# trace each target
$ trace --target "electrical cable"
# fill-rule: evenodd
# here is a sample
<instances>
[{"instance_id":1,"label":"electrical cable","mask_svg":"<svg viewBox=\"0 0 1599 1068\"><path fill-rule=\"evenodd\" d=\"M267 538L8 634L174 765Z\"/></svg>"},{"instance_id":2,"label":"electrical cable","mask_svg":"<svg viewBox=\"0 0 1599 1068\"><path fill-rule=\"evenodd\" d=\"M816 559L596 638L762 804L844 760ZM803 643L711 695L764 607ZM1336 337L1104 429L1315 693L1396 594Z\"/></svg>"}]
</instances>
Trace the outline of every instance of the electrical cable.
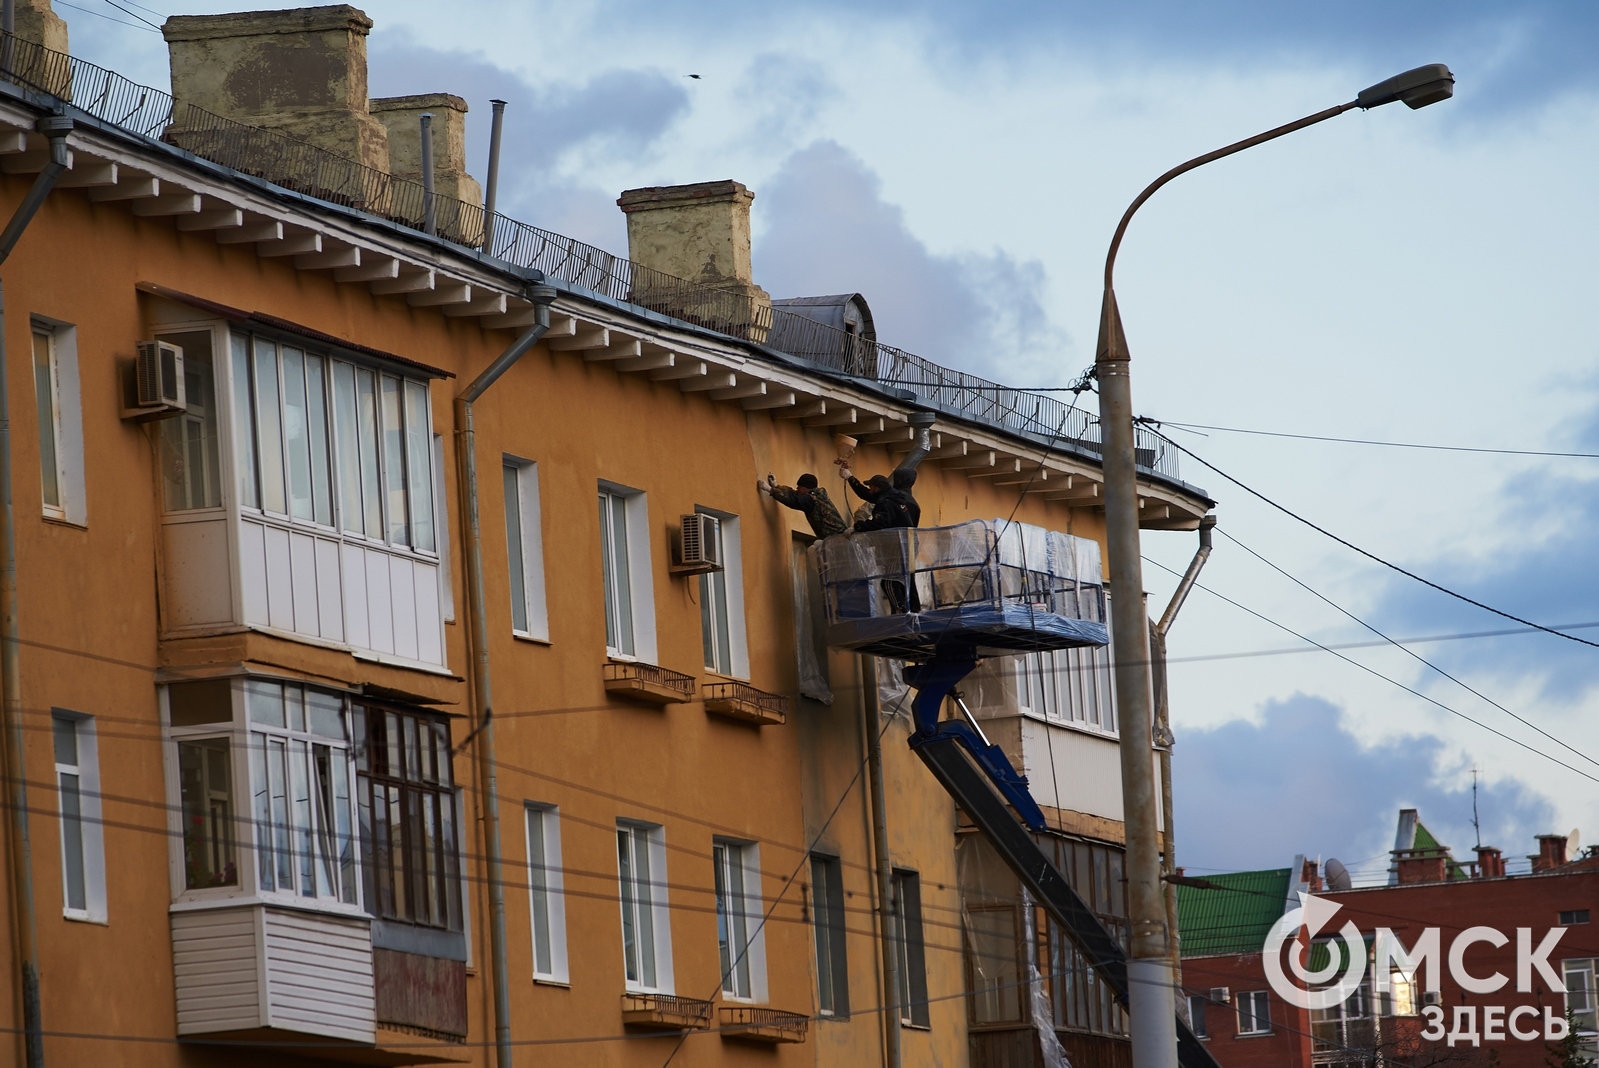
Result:
<instances>
[{"instance_id":1,"label":"electrical cable","mask_svg":"<svg viewBox=\"0 0 1599 1068\"><path fill-rule=\"evenodd\" d=\"M107 14L71 3L67 0L54 0L54 3L113 22L117 24L150 32L159 32L159 29L151 30L151 26L127 22Z\"/></svg>"},{"instance_id":2,"label":"electrical cable","mask_svg":"<svg viewBox=\"0 0 1599 1068\"><path fill-rule=\"evenodd\" d=\"M1387 560L1337 535L1266 496L1164 435L1157 435L1164 441L1273 508L1334 541L1369 559L1433 589L1490 613L1534 629L1584 645L1599 649L1598 643L1545 626L1486 604L1434 582ZM1141 418L1135 421L1147 427L1151 421Z\"/></svg>"},{"instance_id":3,"label":"electrical cable","mask_svg":"<svg viewBox=\"0 0 1599 1068\"><path fill-rule=\"evenodd\" d=\"M1421 664L1435 672L1529 728L1599 768L1599 761L1519 715L1393 639L1377 628L1331 600L1245 544L1218 525L1217 531L1261 562L1353 621L1379 637L1385 643L1401 650Z\"/></svg>"},{"instance_id":4,"label":"electrical cable","mask_svg":"<svg viewBox=\"0 0 1599 1068\"><path fill-rule=\"evenodd\" d=\"M1361 439L1227 427L1163 420L1149 419L1143 421L1149 426L1159 427L1168 426L1190 431L1201 430L1301 440L1353 444L1397 448L1482 454L1526 456L1556 458L1599 458L1599 453L1490 448L1484 447L1471 447Z\"/></svg>"},{"instance_id":5,"label":"electrical cable","mask_svg":"<svg viewBox=\"0 0 1599 1068\"><path fill-rule=\"evenodd\" d=\"M1598 784L1599 778L1561 760L1443 703L1330 648L1261 613L1254 610L1196 581L1195 586L1247 613L1317 647L1322 650L1449 713L1476 725L1520 747ZM1180 573L1148 557L1144 557L1145 561L1175 576Z\"/></svg>"}]
</instances>

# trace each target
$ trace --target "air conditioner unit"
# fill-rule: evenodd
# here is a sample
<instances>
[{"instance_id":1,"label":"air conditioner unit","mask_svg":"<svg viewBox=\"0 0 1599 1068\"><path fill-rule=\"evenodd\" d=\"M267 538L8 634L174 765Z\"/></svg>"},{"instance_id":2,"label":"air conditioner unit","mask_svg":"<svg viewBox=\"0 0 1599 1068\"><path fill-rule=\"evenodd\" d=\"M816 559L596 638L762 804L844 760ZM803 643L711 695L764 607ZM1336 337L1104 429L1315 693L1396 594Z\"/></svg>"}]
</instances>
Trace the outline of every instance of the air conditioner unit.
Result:
<instances>
[{"instance_id":1,"label":"air conditioner unit","mask_svg":"<svg viewBox=\"0 0 1599 1068\"><path fill-rule=\"evenodd\" d=\"M716 517L702 513L681 515L677 552L677 563L670 569L675 574L701 574L724 570L724 562L721 557L721 545L719 533L719 521Z\"/></svg>"},{"instance_id":2,"label":"air conditioner unit","mask_svg":"<svg viewBox=\"0 0 1599 1068\"><path fill-rule=\"evenodd\" d=\"M1216 987L1209 990L1208 1000L1213 1004L1220 1005L1230 1004L1230 988L1226 987Z\"/></svg>"},{"instance_id":3,"label":"air conditioner unit","mask_svg":"<svg viewBox=\"0 0 1599 1068\"><path fill-rule=\"evenodd\" d=\"M1441 991L1423 991L1422 1000L1423 1005L1439 1005L1441 1002Z\"/></svg>"},{"instance_id":4,"label":"air conditioner unit","mask_svg":"<svg viewBox=\"0 0 1599 1068\"><path fill-rule=\"evenodd\" d=\"M183 351L178 347L165 342L151 340L138 343L137 352L125 393L123 418L143 421L168 418L186 411L186 380Z\"/></svg>"}]
</instances>

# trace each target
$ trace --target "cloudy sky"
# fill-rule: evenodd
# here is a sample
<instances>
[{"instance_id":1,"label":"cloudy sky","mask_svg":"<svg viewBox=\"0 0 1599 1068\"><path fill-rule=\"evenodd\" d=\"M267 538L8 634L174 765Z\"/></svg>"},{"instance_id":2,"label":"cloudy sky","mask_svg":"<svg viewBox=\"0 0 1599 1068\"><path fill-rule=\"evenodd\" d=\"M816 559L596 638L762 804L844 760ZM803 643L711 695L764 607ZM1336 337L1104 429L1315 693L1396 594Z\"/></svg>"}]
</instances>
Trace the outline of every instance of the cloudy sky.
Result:
<instances>
[{"instance_id":1,"label":"cloudy sky","mask_svg":"<svg viewBox=\"0 0 1599 1068\"><path fill-rule=\"evenodd\" d=\"M631 186L735 178L754 188L756 279L776 296L859 290L872 302L882 340L1015 385L1060 386L1091 362L1104 249L1119 213L1147 181L1181 160L1354 96L1360 88L1421 62L1448 62L1459 80L1455 100L1414 113L1399 105L1348 115L1181 178L1139 213L1119 259L1118 292L1134 357L1136 409L1158 419L1234 428L1507 450L1599 452L1595 249L1599 249L1599 11L1573 2L1264 3L836 3L420 3L368 3L373 95L450 91L470 100L472 165L481 171L490 97L508 100L504 211L621 253L626 244L616 193ZM1599 649L1545 634L1460 637L1515 626L1355 555L1186 457L1183 476L1218 498L1221 533L1203 584L1259 615L1197 590L1172 635L1180 861L1195 869L1284 866L1296 852L1343 858L1360 875L1381 876L1398 808L1414 805L1443 840L1470 855L1472 768L1480 772L1483 840L1524 858L1536 833L1578 828L1599 839ZM1372 553L1502 610L1551 626L1598 623L1599 459L1402 449L1171 429L1174 438L1230 476ZM78 54L156 85L166 82L162 39L103 0L58 1ZM1149 535L1146 578L1158 603L1193 550L1193 535ZM1287 629L1331 645L1377 640L1339 608L1398 638L1449 638L1397 648L1312 652ZM119 1L149 19L229 5Z\"/></svg>"}]
</instances>

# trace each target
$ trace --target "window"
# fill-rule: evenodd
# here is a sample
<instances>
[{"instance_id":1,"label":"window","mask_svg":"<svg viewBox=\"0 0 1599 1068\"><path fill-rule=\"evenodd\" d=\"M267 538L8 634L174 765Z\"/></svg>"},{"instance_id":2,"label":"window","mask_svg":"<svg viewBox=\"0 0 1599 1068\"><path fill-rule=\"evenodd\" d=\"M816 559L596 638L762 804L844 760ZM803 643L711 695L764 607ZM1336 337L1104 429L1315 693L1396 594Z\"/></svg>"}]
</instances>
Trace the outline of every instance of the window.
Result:
<instances>
[{"instance_id":1,"label":"window","mask_svg":"<svg viewBox=\"0 0 1599 1068\"><path fill-rule=\"evenodd\" d=\"M923 933L918 873L896 870L892 873L890 905L895 949L898 959L899 999L902 1023L925 1027L930 1025Z\"/></svg>"},{"instance_id":2,"label":"window","mask_svg":"<svg viewBox=\"0 0 1599 1068\"><path fill-rule=\"evenodd\" d=\"M1206 1008L1208 1004L1208 997L1201 995L1190 995L1188 999L1190 1026L1196 1037L1204 1039L1209 1037L1206 1022Z\"/></svg>"},{"instance_id":3,"label":"window","mask_svg":"<svg viewBox=\"0 0 1599 1068\"><path fill-rule=\"evenodd\" d=\"M839 858L816 854L811 855L811 900L817 964L818 988L818 1006L821 1014L844 1018L850 1015L842 866Z\"/></svg>"},{"instance_id":4,"label":"window","mask_svg":"<svg viewBox=\"0 0 1599 1068\"><path fill-rule=\"evenodd\" d=\"M261 680L244 682L251 763L252 810L259 890L356 904L358 900L355 849L352 827L350 758L344 699L340 694Z\"/></svg>"},{"instance_id":5,"label":"window","mask_svg":"<svg viewBox=\"0 0 1599 1068\"><path fill-rule=\"evenodd\" d=\"M598 493L607 650L612 657L654 662L656 656L646 497L640 492L602 483Z\"/></svg>"},{"instance_id":6,"label":"window","mask_svg":"<svg viewBox=\"0 0 1599 1068\"><path fill-rule=\"evenodd\" d=\"M1590 922L1590 910L1586 909L1559 911L1559 926L1586 924Z\"/></svg>"},{"instance_id":7,"label":"window","mask_svg":"<svg viewBox=\"0 0 1599 1068\"><path fill-rule=\"evenodd\" d=\"M1241 1035L1270 1033L1271 1028L1268 991L1255 991L1240 994L1237 1000L1238 1022L1237 1034Z\"/></svg>"},{"instance_id":8,"label":"window","mask_svg":"<svg viewBox=\"0 0 1599 1068\"><path fill-rule=\"evenodd\" d=\"M158 340L177 346L183 352L186 409L183 415L160 422L160 451L165 508L169 513L215 508L222 504L218 433L217 397L212 330L203 329L157 336Z\"/></svg>"},{"instance_id":9,"label":"window","mask_svg":"<svg viewBox=\"0 0 1599 1068\"><path fill-rule=\"evenodd\" d=\"M183 839L186 889L194 890L238 885L233 822L234 806L230 738L222 737L178 741L177 745L183 825Z\"/></svg>"},{"instance_id":10,"label":"window","mask_svg":"<svg viewBox=\"0 0 1599 1068\"><path fill-rule=\"evenodd\" d=\"M731 998L760 1001L765 999L764 947L759 875L758 847L754 844L717 840L713 846L714 877L717 907L718 942L723 994Z\"/></svg>"},{"instance_id":11,"label":"window","mask_svg":"<svg viewBox=\"0 0 1599 1068\"><path fill-rule=\"evenodd\" d=\"M232 335L233 402L239 498L243 506L430 553L437 552L434 498L434 466L428 385L424 382L349 363L264 337Z\"/></svg>"},{"instance_id":12,"label":"window","mask_svg":"<svg viewBox=\"0 0 1599 1068\"><path fill-rule=\"evenodd\" d=\"M1049 720L1109 733L1117 732L1111 651L1109 645L1032 653L1015 658L1018 695L1018 702L1023 709Z\"/></svg>"},{"instance_id":13,"label":"window","mask_svg":"<svg viewBox=\"0 0 1599 1068\"><path fill-rule=\"evenodd\" d=\"M96 739L93 719L53 709L52 726L61 829L63 877L63 913L67 918L104 922L106 917L104 856Z\"/></svg>"},{"instance_id":14,"label":"window","mask_svg":"<svg viewBox=\"0 0 1599 1068\"><path fill-rule=\"evenodd\" d=\"M1566 988L1565 1003L1566 1010L1572 1014L1574 1030L1587 1040L1586 1047L1590 1054L1595 1052L1595 1033L1599 1028L1596 1018L1595 991L1596 966L1599 962L1593 959L1569 959L1561 962L1563 982Z\"/></svg>"},{"instance_id":15,"label":"window","mask_svg":"<svg viewBox=\"0 0 1599 1068\"><path fill-rule=\"evenodd\" d=\"M699 598L702 621L702 636L706 669L725 675L747 678L749 671L742 596L742 573L738 518L700 507L699 512L712 518L718 558L723 561L723 570L699 575Z\"/></svg>"},{"instance_id":16,"label":"window","mask_svg":"<svg viewBox=\"0 0 1599 1068\"><path fill-rule=\"evenodd\" d=\"M40 454L42 507L44 516L80 525L86 524L83 443L75 328L35 318L32 324L32 352Z\"/></svg>"},{"instance_id":17,"label":"window","mask_svg":"<svg viewBox=\"0 0 1599 1068\"><path fill-rule=\"evenodd\" d=\"M456 932L463 931L458 821L448 720L438 715L358 703L352 708L355 737L363 741L357 748L357 793L367 912L382 919Z\"/></svg>"},{"instance_id":18,"label":"window","mask_svg":"<svg viewBox=\"0 0 1599 1068\"><path fill-rule=\"evenodd\" d=\"M564 912L564 901L558 808L529 802L525 808L533 943L534 979L566 984L568 975Z\"/></svg>"},{"instance_id":19,"label":"window","mask_svg":"<svg viewBox=\"0 0 1599 1068\"><path fill-rule=\"evenodd\" d=\"M544 640L549 638L544 582L538 470L537 464L507 456L503 461L504 500L513 631L519 635Z\"/></svg>"},{"instance_id":20,"label":"window","mask_svg":"<svg viewBox=\"0 0 1599 1068\"><path fill-rule=\"evenodd\" d=\"M618 822L617 841L624 958L626 985L629 990L672 993L669 922L666 897L664 835L661 826Z\"/></svg>"}]
</instances>

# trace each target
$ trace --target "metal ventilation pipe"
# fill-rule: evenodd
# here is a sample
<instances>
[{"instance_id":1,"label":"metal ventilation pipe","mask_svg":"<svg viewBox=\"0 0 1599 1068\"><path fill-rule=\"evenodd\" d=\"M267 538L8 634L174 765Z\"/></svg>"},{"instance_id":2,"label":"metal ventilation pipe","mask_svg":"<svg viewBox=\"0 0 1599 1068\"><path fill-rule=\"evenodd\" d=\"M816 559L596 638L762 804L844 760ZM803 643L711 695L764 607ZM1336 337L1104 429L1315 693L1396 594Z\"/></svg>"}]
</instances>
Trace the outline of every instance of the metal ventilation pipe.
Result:
<instances>
[{"instance_id":1,"label":"metal ventilation pipe","mask_svg":"<svg viewBox=\"0 0 1599 1068\"><path fill-rule=\"evenodd\" d=\"M422 181L424 193L424 209L423 228L428 235L436 235L435 174L434 170L433 147L431 132L434 115L425 111L419 116L420 124Z\"/></svg>"},{"instance_id":2,"label":"metal ventilation pipe","mask_svg":"<svg viewBox=\"0 0 1599 1068\"><path fill-rule=\"evenodd\" d=\"M494 224L497 210L497 195L503 122L506 101L495 99L490 101L493 109L488 167L486 178L484 206L484 235L482 248L485 253L493 255Z\"/></svg>"},{"instance_id":3,"label":"metal ventilation pipe","mask_svg":"<svg viewBox=\"0 0 1599 1068\"><path fill-rule=\"evenodd\" d=\"M936 413L921 410L910 413L908 423L918 431L915 447L897 467L896 471L914 471L932 450L930 429L936 420Z\"/></svg>"}]
</instances>

